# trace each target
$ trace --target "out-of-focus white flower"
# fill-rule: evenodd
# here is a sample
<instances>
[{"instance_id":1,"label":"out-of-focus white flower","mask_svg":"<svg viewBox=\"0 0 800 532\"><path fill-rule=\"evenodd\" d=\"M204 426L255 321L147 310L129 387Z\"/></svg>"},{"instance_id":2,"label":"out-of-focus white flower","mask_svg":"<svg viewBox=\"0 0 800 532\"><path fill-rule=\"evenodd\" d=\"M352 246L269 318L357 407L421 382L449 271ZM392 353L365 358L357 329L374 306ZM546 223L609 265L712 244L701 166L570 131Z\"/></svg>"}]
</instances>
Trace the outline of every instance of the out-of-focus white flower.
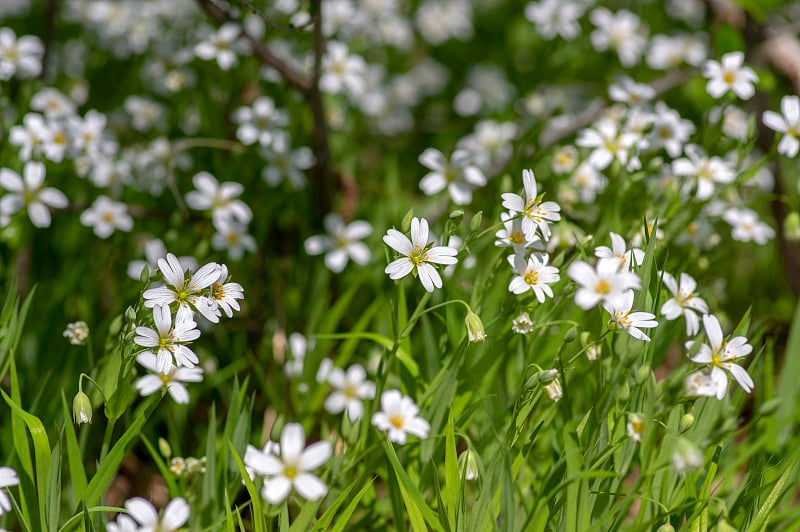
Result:
<instances>
[{"instance_id":1,"label":"out-of-focus white flower","mask_svg":"<svg viewBox=\"0 0 800 532\"><path fill-rule=\"evenodd\" d=\"M387 432L389 441L405 445L409 433L425 439L430 431L430 424L418 415L419 409L413 400L409 397L401 394L400 390L386 390L381 396L381 410L375 413L372 418L372 424L380 430Z\"/></svg>"},{"instance_id":2,"label":"out-of-focus white flower","mask_svg":"<svg viewBox=\"0 0 800 532\"><path fill-rule=\"evenodd\" d=\"M76 322L69 323L63 333L63 336L67 338L72 345L83 345L87 340L89 336L89 327L85 321L78 321Z\"/></svg>"},{"instance_id":3,"label":"out-of-focus white flower","mask_svg":"<svg viewBox=\"0 0 800 532\"><path fill-rule=\"evenodd\" d=\"M95 234L102 239L108 238L116 229L127 232L133 228L133 219L127 214L127 205L121 202L115 202L102 194L93 202L92 206L81 213L80 220L83 225L88 227L92 227Z\"/></svg>"},{"instance_id":4,"label":"out-of-focus white flower","mask_svg":"<svg viewBox=\"0 0 800 532\"><path fill-rule=\"evenodd\" d=\"M690 178L683 188L687 192L695 188L695 197L701 200L710 198L713 194L715 189L715 183L722 184L731 183L735 177L734 169L721 158L714 156L708 157L699 147L692 145L687 147L685 151L688 158L682 158L673 162L672 169L676 175Z\"/></svg>"},{"instance_id":5,"label":"out-of-focus white flower","mask_svg":"<svg viewBox=\"0 0 800 532\"><path fill-rule=\"evenodd\" d=\"M626 67L632 67L638 63L647 44L646 36L647 32L638 16L626 10L620 10L614 13L603 7L592 10L590 20L596 28L591 34L592 44L597 51L616 50L621 64Z\"/></svg>"},{"instance_id":6,"label":"out-of-focus white flower","mask_svg":"<svg viewBox=\"0 0 800 532\"><path fill-rule=\"evenodd\" d=\"M689 470L698 468L702 466L704 461L703 455L697 447L691 442L683 438L678 438L671 460L674 468L682 475Z\"/></svg>"},{"instance_id":7,"label":"out-of-focus white flower","mask_svg":"<svg viewBox=\"0 0 800 532\"><path fill-rule=\"evenodd\" d=\"M346 44L338 41L329 41L327 45L327 50L322 63L322 75L319 82L320 90L332 94L340 93L346 91L352 96L359 96L363 93L365 85L364 79L366 74L366 63L362 57L350 54Z\"/></svg>"},{"instance_id":8,"label":"out-of-focus white flower","mask_svg":"<svg viewBox=\"0 0 800 532\"><path fill-rule=\"evenodd\" d=\"M310 472L325 464L332 454L332 445L326 441L320 441L305 447L305 434L302 425L295 423L289 423L283 429L281 434L279 452L275 454L263 452L249 445L244 458L245 465L256 474L264 477L262 492L262 497L270 504L275 505L286 499L293 487L305 500L318 501L327 494L328 488L318 477Z\"/></svg>"},{"instance_id":9,"label":"out-of-focus white flower","mask_svg":"<svg viewBox=\"0 0 800 532\"><path fill-rule=\"evenodd\" d=\"M512 331L518 334L522 334L524 335L528 334L534 330L534 323L526 312L521 312L517 317L512 320Z\"/></svg>"},{"instance_id":10,"label":"out-of-focus white flower","mask_svg":"<svg viewBox=\"0 0 800 532\"><path fill-rule=\"evenodd\" d=\"M12 505L10 499L3 489L20 484L19 483L19 479L15 470L9 467L4 466L0 468L0 515L12 510Z\"/></svg>"},{"instance_id":11,"label":"out-of-focus white flower","mask_svg":"<svg viewBox=\"0 0 800 532\"><path fill-rule=\"evenodd\" d=\"M558 174L565 174L573 171L577 164L579 157L578 151L574 146L568 145L557 149L553 156L552 167L553 171Z\"/></svg>"},{"instance_id":12,"label":"out-of-focus white flower","mask_svg":"<svg viewBox=\"0 0 800 532\"><path fill-rule=\"evenodd\" d=\"M623 237L613 232L609 232L612 243L612 247L604 246L599 246L595 248L595 256L599 258L614 258L618 260L620 270L629 271L632 267L641 265L645 254L643 250L632 247L629 251Z\"/></svg>"},{"instance_id":13,"label":"out-of-focus white flower","mask_svg":"<svg viewBox=\"0 0 800 532\"><path fill-rule=\"evenodd\" d=\"M448 161L440 151L429 147L419 157L420 163L431 171L423 177L420 183L421 190L427 195L433 195L447 188L453 202L457 205L468 205L472 199L472 188L486 185L486 179L482 171L472 163L469 152L462 150L456 150Z\"/></svg>"},{"instance_id":14,"label":"out-of-focus white flower","mask_svg":"<svg viewBox=\"0 0 800 532\"><path fill-rule=\"evenodd\" d=\"M15 76L22 78L31 78L39 75L42 69L42 58L44 54L44 47L40 39L34 36L23 36L18 39L14 31L8 27L2 27L0 31L0 80L8 80Z\"/></svg>"},{"instance_id":15,"label":"out-of-focus white flower","mask_svg":"<svg viewBox=\"0 0 800 532\"><path fill-rule=\"evenodd\" d=\"M44 113L48 118L55 119L64 118L68 116L74 115L76 107L74 102L73 102L56 89L47 87L41 90L35 94L31 99L30 105L31 109Z\"/></svg>"},{"instance_id":16,"label":"out-of-focus white flower","mask_svg":"<svg viewBox=\"0 0 800 532\"><path fill-rule=\"evenodd\" d=\"M332 368L327 377L327 381L336 390L329 395L324 404L327 411L333 414L337 414L346 410L350 420L354 422L360 419L363 415L363 400L375 398L375 384L367 380L366 372L361 364L353 364L346 372L339 368Z\"/></svg>"},{"instance_id":17,"label":"out-of-focus white flower","mask_svg":"<svg viewBox=\"0 0 800 532\"><path fill-rule=\"evenodd\" d=\"M775 112L770 110L764 112L762 116L762 120L765 126L777 132L784 134L778 146L778 152L789 157L795 157L800 150L800 112L800 97L794 95L789 96L784 96L781 100L781 115Z\"/></svg>"},{"instance_id":18,"label":"out-of-focus white flower","mask_svg":"<svg viewBox=\"0 0 800 532\"><path fill-rule=\"evenodd\" d=\"M539 35L548 40L553 39L559 35L566 40L573 40L582 32L578 21L582 16L586 8L584 4L576 1L548 0L540 0L528 4L525 9L525 17L534 24Z\"/></svg>"},{"instance_id":19,"label":"out-of-focus white flower","mask_svg":"<svg viewBox=\"0 0 800 532\"><path fill-rule=\"evenodd\" d=\"M760 221L756 212L750 209L744 208L728 208L723 215L723 219L733 227L732 232L732 238L738 241L745 242L755 241L758 244L764 244L775 236L775 231L765 223Z\"/></svg>"},{"instance_id":20,"label":"out-of-focus white flower","mask_svg":"<svg viewBox=\"0 0 800 532\"><path fill-rule=\"evenodd\" d=\"M306 239L304 246L307 253L311 255L318 255L325 253L325 266L335 273L342 272L350 259L360 265L366 265L371 259L370 249L361 241L372 233L373 228L368 222L360 220L354 221L346 225L338 213L330 213L322 220L328 235L316 235Z\"/></svg>"},{"instance_id":21,"label":"out-of-focus white flower","mask_svg":"<svg viewBox=\"0 0 800 532\"><path fill-rule=\"evenodd\" d=\"M596 168L587 162L584 162L574 171L570 178L570 183L577 189L580 200L583 203L592 204L599 193L603 191L607 185L608 181Z\"/></svg>"},{"instance_id":22,"label":"out-of-focus white flower","mask_svg":"<svg viewBox=\"0 0 800 532\"><path fill-rule=\"evenodd\" d=\"M645 423L643 418L637 414L633 413L628 415L628 421L626 426L628 437L637 442L641 442L642 436L644 432Z\"/></svg>"},{"instance_id":23,"label":"out-of-focus white flower","mask_svg":"<svg viewBox=\"0 0 800 532\"><path fill-rule=\"evenodd\" d=\"M188 520L190 516L190 507L183 498L175 498L168 504L160 518L156 509L148 500L138 497L126 500L125 505L129 515L119 515L116 523L109 523L109 532L127 532L131 530L156 532L174 532L181 528ZM135 526L137 528L129 528Z\"/></svg>"},{"instance_id":24,"label":"out-of-focus white flower","mask_svg":"<svg viewBox=\"0 0 800 532\"><path fill-rule=\"evenodd\" d=\"M132 120L131 124L134 129L141 132L145 132L162 123L167 111L162 105L143 97L137 96L130 96L125 100L124 107L126 112L130 115Z\"/></svg>"},{"instance_id":25,"label":"out-of-focus white flower","mask_svg":"<svg viewBox=\"0 0 800 532\"><path fill-rule=\"evenodd\" d=\"M656 93L655 89L651 86L647 84L638 83L627 77L623 77L609 86L609 96L614 101L627 104L633 106L639 106L650 101L655 97Z\"/></svg>"},{"instance_id":26,"label":"out-of-focus white flower","mask_svg":"<svg viewBox=\"0 0 800 532\"><path fill-rule=\"evenodd\" d=\"M703 75L709 80L706 87L708 94L715 98L719 98L729 91L733 91L740 99L746 100L751 98L755 92L754 86L758 81L758 77L752 69L743 65L744 61L744 53L738 51L725 54L719 62L710 59L704 64Z\"/></svg>"},{"instance_id":27,"label":"out-of-focus white flower","mask_svg":"<svg viewBox=\"0 0 800 532\"><path fill-rule=\"evenodd\" d=\"M636 156L631 157L632 152L640 138L638 134L623 130L618 123L609 119L601 119L591 127L580 131L576 140L576 145L587 148L591 148L592 152L588 159L588 163L598 170L602 170L609 166L614 159L618 160L622 165L628 167L636 165Z\"/></svg>"},{"instance_id":28,"label":"out-of-focus white flower","mask_svg":"<svg viewBox=\"0 0 800 532\"><path fill-rule=\"evenodd\" d=\"M257 248L254 237L248 233L247 226L231 219L221 219L214 222L214 226L217 232L212 235L212 248L216 250L226 250L230 259L236 261L240 260L246 251L254 254Z\"/></svg>"},{"instance_id":29,"label":"out-of-focus white flower","mask_svg":"<svg viewBox=\"0 0 800 532\"><path fill-rule=\"evenodd\" d=\"M234 220L247 225L253 217L251 209L242 201L238 198L243 193L244 189L240 183L234 182L219 183L215 177L207 172L199 172L192 179L196 190L186 193L186 203L190 208L198 210L211 210L214 223L218 223L222 220Z\"/></svg>"},{"instance_id":30,"label":"out-of-focus white flower","mask_svg":"<svg viewBox=\"0 0 800 532\"><path fill-rule=\"evenodd\" d=\"M430 44L437 45L442 43L451 38L466 40L473 36L472 11L472 4L470 0L427 0L418 6L415 16L415 23L422 37Z\"/></svg>"},{"instance_id":31,"label":"out-of-focus white flower","mask_svg":"<svg viewBox=\"0 0 800 532\"><path fill-rule=\"evenodd\" d=\"M315 158L311 149L307 147L302 147L292 150L287 140L282 137L278 137L272 143L270 147L261 150L261 154L267 162L262 171L262 177L272 187L279 185L282 180L287 179L295 189L303 188L306 183L306 177L304 171L314 166Z\"/></svg>"},{"instance_id":32,"label":"out-of-focus white flower","mask_svg":"<svg viewBox=\"0 0 800 532\"><path fill-rule=\"evenodd\" d=\"M9 142L13 145L20 147L19 158L24 161L32 160L32 158L41 156L44 152L45 147L49 145L52 133L43 116L37 113L27 113L23 118L23 124L14 126L9 130Z\"/></svg>"},{"instance_id":33,"label":"out-of-focus white flower","mask_svg":"<svg viewBox=\"0 0 800 532\"><path fill-rule=\"evenodd\" d=\"M240 39L241 32L241 28L237 23L229 22L224 24L212 35L206 40L201 41L195 45L194 50L195 55L204 60L215 60L220 68L224 70L228 70L238 62L238 54L246 52L249 48L245 42Z\"/></svg>"},{"instance_id":34,"label":"out-of-focus white flower","mask_svg":"<svg viewBox=\"0 0 800 532\"><path fill-rule=\"evenodd\" d=\"M0 216L9 217L24 207L27 208L28 215L33 225L41 228L50 226L51 218L49 208L65 208L68 204L68 199L61 191L48 187L43 187L45 176L45 165L38 162L30 161L25 164L22 178L15 172L7 168L0 169L0 186L9 192L0 199Z\"/></svg>"},{"instance_id":35,"label":"out-of-focus white flower","mask_svg":"<svg viewBox=\"0 0 800 532\"><path fill-rule=\"evenodd\" d=\"M254 101L251 106L244 106L237 109L234 114L234 121L239 124L236 135L241 142L246 145L251 145L257 142L262 146L268 146L272 143L276 136L285 134L283 129L288 123L288 117L286 112L276 108L273 100L266 96L261 96Z\"/></svg>"}]
</instances>

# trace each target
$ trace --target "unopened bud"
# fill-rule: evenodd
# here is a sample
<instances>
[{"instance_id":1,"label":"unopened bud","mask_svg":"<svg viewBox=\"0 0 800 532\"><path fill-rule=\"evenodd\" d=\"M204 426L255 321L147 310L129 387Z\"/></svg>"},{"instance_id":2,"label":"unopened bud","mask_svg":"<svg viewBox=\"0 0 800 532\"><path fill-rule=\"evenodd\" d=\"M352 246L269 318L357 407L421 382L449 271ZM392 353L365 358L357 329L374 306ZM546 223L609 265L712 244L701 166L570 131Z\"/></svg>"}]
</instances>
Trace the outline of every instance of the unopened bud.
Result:
<instances>
[{"instance_id":1,"label":"unopened bud","mask_svg":"<svg viewBox=\"0 0 800 532\"><path fill-rule=\"evenodd\" d=\"M469 342L471 343L484 341L486 337L484 326L479 316L473 312L471 310L465 318L465 325L467 330Z\"/></svg>"},{"instance_id":2,"label":"unopened bud","mask_svg":"<svg viewBox=\"0 0 800 532\"><path fill-rule=\"evenodd\" d=\"M409 232L413 215L414 217L413 206L405 215L402 220L401 225L401 231L405 233Z\"/></svg>"},{"instance_id":3,"label":"unopened bud","mask_svg":"<svg viewBox=\"0 0 800 532\"><path fill-rule=\"evenodd\" d=\"M540 383L545 384L552 381L558 377L558 370L554 369L547 370L543 370L538 373L538 378Z\"/></svg>"},{"instance_id":4,"label":"unopened bud","mask_svg":"<svg viewBox=\"0 0 800 532\"><path fill-rule=\"evenodd\" d=\"M465 450L458 458L459 473L463 473L463 479L468 480L474 480L478 478L479 473L475 457L473 452L469 450Z\"/></svg>"},{"instance_id":5,"label":"unopened bud","mask_svg":"<svg viewBox=\"0 0 800 532\"><path fill-rule=\"evenodd\" d=\"M459 209L452 211L449 215L449 219L451 220L453 224L458 225L463 219L464 215L464 211L460 209Z\"/></svg>"},{"instance_id":6,"label":"unopened bud","mask_svg":"<svg viewBox=\"0 0 800 532\"><path fill-rule=\"evenodd\" d=\"M617 400L622 402L627 401L630 397L630 386L626 379L621 385L618 390L617 395Z\"/></svg>"},{"instance_id":7,"label":"unopened bud","mask_svg":"<svg viewBox=\"0 0 800 532\"><path fill-rule=\"evenodd\" d=\"M168 459L172 456L172 452L171 447L168 441L163 438L158 438L158 445L159 451L164 457Z\"/></svg>"},{"instance_id":8,"label":"unopened bud","mask_svg":"<svg viewBox=\"0 0 800 532\"><path fill-rule=\"evenodd\" d=\"M128 322L134 322L136 319L136 313L135 309L131 306L128 306L125 312L125 317Z\"/></svg>"},{"instance_id":9,"label":"unopened bud","mask_svg":"<svg viewBox=\"0 0 800 532\"><path fill-rule=\"evenodd\" d=\"M570 343L574 342L577 338L577 328L573 326L573 327L568 330L565 334L563 339L565 344L566 343Z\"/></svg>"},{"instance_id":10,"label":"unopened bud","mask_svg":"<svg viewBox=\"0 0 800 532\"><path fill-rule=\"evenodd\" d=\"M666 523L662 525L655 531L658 532L675 532L674 528L671 524L667 523Z\"/></svg>"},{"instance_id":11,"label":"unopened bud","mask_svg":"<svg viewBox=\"0 0 800 532\"><path fill-rule=\"evenodd\" d=\"M780 405L782 401L780 397L776 397L767 401L762 405L758 409L759 414L763 416L768 416L774 413Z\"/></svg>"},{"instance_id":12,"label":"unopened bud","mask_svg":"<svg viewBox=\"0 0 800 532\"><path fill-rule=\"evenodd\" d=\"M544 389L550 399L555 402L559 401L563 396L563 392L562 388L558 379L555 379L544 385Z\"/></svg>"},{"instance_id":13,"label":"unopened bud","mask_svg":"<svg viewBox=\"0 0 800 532\"><path fill-rule=\"evenodd\" d=\"M686 432L690 428L692 427L695 420L693 413L687 413L682 416L679 425L679 432L682 433Z\"/></svg>"},{"instance_id":14,"label":"unopened bud","mask_svg":"<svg viewBox=\"0 0 800 532\"><path fill-rule=\"evenodd\" d=\"M480 211L474 215L471 220L470 225L470 230L473 232L477 232L480 228L482 221L482 211Z\"/></svg>"},{"instance_id":15,"label":"unopened bud","mask_svg":"<svg viewBox=\"0 0 800 532\"><path fill-rule=\"evenodd\" d=\"M78 425L86 423L91 423L93 411L91 402L88 396L84 392L80 391L75 396L73 402L73 416L74 422Z\"/></svg>"},{"instance_id":16,"label":"unopened bud","mask_svg":"<svg viewBox=\"0 0 800 532\"><path fill-rule=\"evenodd\" d=\"M635 382L640 385L645 382L650 375L651 371L649 364L644 364L637 370L634 376Z\"/></svg>"}]
</instances>

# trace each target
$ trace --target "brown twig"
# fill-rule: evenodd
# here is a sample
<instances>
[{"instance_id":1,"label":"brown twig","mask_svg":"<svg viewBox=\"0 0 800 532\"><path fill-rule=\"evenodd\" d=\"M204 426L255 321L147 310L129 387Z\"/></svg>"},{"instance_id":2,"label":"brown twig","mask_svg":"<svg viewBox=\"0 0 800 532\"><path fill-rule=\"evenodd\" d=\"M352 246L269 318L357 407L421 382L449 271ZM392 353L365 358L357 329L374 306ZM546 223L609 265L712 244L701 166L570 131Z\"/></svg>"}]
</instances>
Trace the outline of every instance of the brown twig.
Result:
<instances>
[{"instance_id":1,"label":"brown twig","mask_svg":"<svg viewBox=\"0 0 800 532\"><path fill-rule=\"evenodd\" d=\"M319 86L319 81L321 76L322 60L325 50L325 43L322 31L322 11L321 6L322 0L312 0L313 41L314 59L312 84L308 96L314 123L312 135L313 141L313 149L316 159L316 163L312 170L312 178L318 187L318 203L317 207L319 215L330 212L332 207L333 181L333 175L330 165L330 155L328 139L328 128L323 99Z\"/></svg>"},{"instance_id":2,"label":"brown twig","mask_svg":"<svg viewBox=\"0 0 800 532\"><path fill-rule=\"evenodd\" d=\"M48 60L52 52L52 45L55 35L55 20L57 12L57 6L58 0L47 0L45 9L42 36L42 41L44 50L42 60L42 67L40 79L45 80L48 72Z\"/></svg>"}]
</instances>

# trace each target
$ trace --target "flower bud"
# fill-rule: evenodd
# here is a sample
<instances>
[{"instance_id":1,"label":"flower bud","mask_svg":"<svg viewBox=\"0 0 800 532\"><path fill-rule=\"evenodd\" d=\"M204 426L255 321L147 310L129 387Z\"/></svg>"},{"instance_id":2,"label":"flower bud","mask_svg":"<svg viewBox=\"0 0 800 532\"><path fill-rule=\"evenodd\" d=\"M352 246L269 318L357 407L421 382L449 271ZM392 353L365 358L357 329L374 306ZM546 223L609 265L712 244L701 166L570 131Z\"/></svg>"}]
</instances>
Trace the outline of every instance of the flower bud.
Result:
<instances>
[{"instance_id":1,"label":"flower bud","mask_svg":"<svg viewBox=\"0 0 800 532\"><path fill-rule=\"evenodd\" d=\"M91 423L93 411L91 401L87 395L84 392L80 391L75 396L73 403L73 416L74 422L78 425L85 423Z\"/></svg>"},{"instance_id":2,"label":"flower bud","mask_svg":"<svg viewBox=\"0 0 800 532\"><path fill-rule=\"evenodd\" d=\"M159 451L164 457L169 459L172 455L171 447L167 440L163 438L158 438L158 445Z\"/></svg>"},{"instance_id":3,"label":"flower bud","mask_svg":"<svg viewBox=\"0 0 800 532\"><path fill-rule=\"evenodd\" d=\"M545 384L552 381L558 377L558 370L554 369L550 369L548 370L544 370L538 373L538 378L541 383Z\"/></svg>"},{"instance_id":4,"label":"flower bud","mask_svg":"<svg viewBox=\"0 0 800 532\"><path fill-rule=\"evenodd\" d=\"M469 342L471 343L484 341L486 337L484 326L479 316L473 312L471 310L465 318L465 325L467 330Z\"/></svg>"},{"instance_id":5,"label":"flower bud","mask_svg":"<svg viewBox=\"0 0 800 532\"><path fill-rule=\"evenodd\" d=\"M478 478L479 473L474 453L469 450L466 450L458 456L458 465L460 474L463 474L463 479L468 480L474 480Z\"/></svg>"},{"instance_id":6,"label":"flower bud","mask_svg":"<svg viewBox=\"0 0 800 532\"><path fill-rule=\"evenodd\" d=\"M682 416L679 425L679 432L682 433L686 432L693 424L695 419L693 413L687 413Z\"/></svg>"},{"instance_id":7,"label":"flower bud","mask_svg":"<svg viewBox=\"0 0 800 532\"><path fill-rule=\"evenodd\" d=\"M674 528L671 524L667 523L666 523L662 525L655 531L658 532L675 532Z\"/></svg>"},{"instance_id":8,"label":"flower bud","mask_svg":"<svg viewBox=\"0 0 800 532\"><path fill-rule=\"evenodd\" d=\"M544 385L544 389L550 399L555 402L559 401L563 396L563 392L562 388L558 379L555 379Z\"/></svg>"},{"instance_id":9,"label":"flower bud","mask_svg":"<svg viewBox=\"0 0 800 532\"><path fill-rule=\"evenodd\" d=\"M458 225L463 219L464 215L464 211L462 209L458 209L453 211L449 214L449 219L451 220L454 225Z\"/></svg>"},{"instance_id":10,"label":"flower bud","mask_svg":"<svg viewBox=\"0 0 800 532\"><path fill-rule=\"evenodd\" d=\"M586 356L588 360L593 361L600 357L602 350L600 344L594 344L589 346L588 346L585 352Z\"/></svg>"},{"instance_id":11,"label":"flower bud","mask_svg":"<svg viewBox=\"0 0 800 532\"><path fill-rule=\"evenodd\" d=\"M413 215L414 217L413 206L405 215L402 220L401 225L401 231L405 233L409 232Z\"/></svg>"},{"instance_id":12,"label":"flower bud","mask_svg":"<svg viewBox=\"0 0 800 532\"><path fill-rule=\"evenodd\" d=\"M478 211L472 218L470 224L470 230L473 232L477 232L480 228L482 221L482 211Z\"/></svg>"},{"instance_id":13,"label":"flower bud","mask_svg":"<svg viewBox=\"0 0 800 532\"><path fill-rule=\"evenodd\" d=\"M626 378L622 383L619 388L617 394L617 400L621 402L627 401L630 397L630 386Z\"/></svg>"},{"instance_id":14,"label":"flower bud","mask_svg":"<svg viewBox=\"0 0 800 532\"><path fill-rule=\"evenodd\" d=\"M781 398L777 397L767 401L758 408L758 413L763 416L768 416L773 414L777 409L782 402Z\"/></svg>"},{"instance_id":15,"label":"flower bud","mask_svg":"<svg viewBox=\"0 0 800 532\"><path fill-rule=\"evenodd\" d=\"M563 339L565 344L566 343L571 343L575 341L577 337L577 328L573 326L573 327L568 330L565 334Z\"/></svg>"},{"instance_id":16,"label":"flower bud","mask_svg":"<svg viewBox=\"0 0 800 532\"><path fill-rule=\"evenodd\" d=\"M635 373L634 377L636 384L640 385L646 381L651 374L651 370L649 364L643 364Z\"/></svg>"}]
</instances>

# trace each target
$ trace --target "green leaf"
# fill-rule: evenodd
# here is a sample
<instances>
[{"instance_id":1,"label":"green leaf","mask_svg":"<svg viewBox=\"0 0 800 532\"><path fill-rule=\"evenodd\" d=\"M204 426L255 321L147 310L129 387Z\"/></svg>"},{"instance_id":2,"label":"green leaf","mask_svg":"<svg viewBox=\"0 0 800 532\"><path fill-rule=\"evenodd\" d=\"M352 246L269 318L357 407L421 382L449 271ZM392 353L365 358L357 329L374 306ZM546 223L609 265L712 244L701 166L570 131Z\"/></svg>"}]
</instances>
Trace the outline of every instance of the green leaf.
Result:
<instances>
[{"instance_id":1,"label":"green leaf","mask_svg":"<svg viewBox=\"0 0 800 532\"><path fill-rule=\"evenodd\" d=\"M359 492L352 498L347 506L337 518L336 523L332 529L332 532L343 532L346 528L347 523L361 500L367 492L373 487L371 482L366 482Z\"/></svg>"},{"instance_id":2,"label":"green leaf","mask_svg":"<svg viewBox=\"0 0 800 532\"><path fill-rule=\"evenodd\" d=\"M779 501L786 493L784 493L784 487L792 474L800 458L796 453L789 461L784 471L778 479L761 507L755 517L746 530L746 532L759 532L766 529L770 517L775 507Z\"/></svg>"},{"instance_id":3,"label":"green leaf","mask_svg":"<svg viewBox=\"0 0 800 532\"><path fill-rule=\"evenodd\" d=\"M261 503L261 496L255 486L246 469L244 464L232 442L228 439L228 445L234 460L245 484L246 489L251 498L254 527L256 532L266 532L265 520Z\"/></svg>"},{"instance_id":4,"label":"green leaf","mask_svg":"<svg viewBox=\"0 0 800 532\"><path fill-rule=\"evenodd\" d=\"M81 454L73 424L68 421L71 419L69 406L62 389L62 410L64 417L67 421L64 429L69 470L69 474L73 495L73 504L76 505L80 501L84 499L88 484Z\"/></svg>"},{"instance_id":5,"label":"green leaf","mask_svg":"<svg viewBox=\"0 0 800 532\"><path fill-rule=\"evenodd\" d=\"M457 452L455 440L453 412L451 410L449 414L446 428L445 447L445 476L444 499L447 506L447 514L448 522L452 531L456 530L456 526L460 494L462 485L460 479L458 465Z\"/></svg>"},{"instance_id":6,"label":"green leaf","mask_svg":"<svg viewBox=\"0 0 800 532\"><path fill-rule=\"evenodd\" d=\"M425 502L415 483L410 478L405 470L399 462L396 454L392 445L384 441L383 446L387 457L399 481L398 483L400 490L412 527L413 531L441 530L441 526L436 515L433 511Z\"/></svg>"}]
</instances>

